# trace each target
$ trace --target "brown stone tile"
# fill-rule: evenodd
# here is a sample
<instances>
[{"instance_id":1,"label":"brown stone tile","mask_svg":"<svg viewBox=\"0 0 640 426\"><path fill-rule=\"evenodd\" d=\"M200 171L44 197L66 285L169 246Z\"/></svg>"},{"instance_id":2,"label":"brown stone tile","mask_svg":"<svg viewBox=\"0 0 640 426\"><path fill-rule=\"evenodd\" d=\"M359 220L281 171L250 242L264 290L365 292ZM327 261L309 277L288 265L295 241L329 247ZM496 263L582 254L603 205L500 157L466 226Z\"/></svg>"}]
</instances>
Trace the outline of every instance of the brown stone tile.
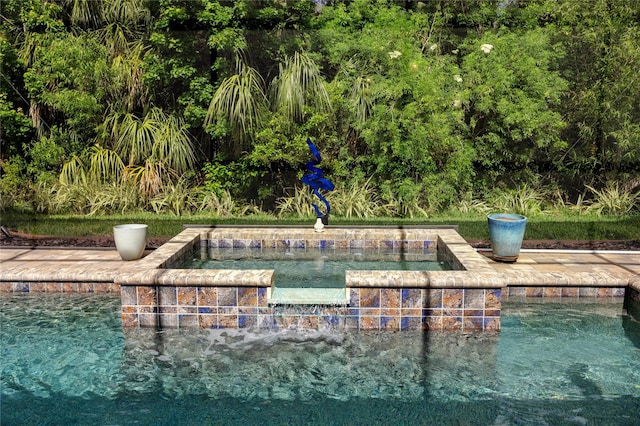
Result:
<instances>
[{"instance_id":1,"label":"brown stone tile","mask_svg":"<svg viewBox=\"0 0 640 426\"><path fill-rule=\"evenodd\" d=\"M463 289L443 289L443 302L442 304L443 308L462 308L463 304Z\"/></svg>"},{"instance_id":2,"label":"brown stone tile","mask_svg":"<svg viewBox=\"0 0 640 426\"><path fill-rule=\"evenodd\" d=\"M543 289L543 297L561 297L562 295L562 288L560 287L546 287L544 288Z\"/></svg>"},{"instance_id":3,"label":"brown stone tile","mask_svg":"<svg viewBox=\"0 0 640 426\"><path fill-rule=\"evenodd\" d=\"M384 316L384 315L380 317L380 329L386 331L400 331L400 318L397 316Z\"/></svg>"},{"instance_id":4,"label":"brown stone tile","mask_svg":"<svg viewBox=\"0 0 640 426\"><path fill-rule=\"evenodd\" d=\"M561 290L561 297L567 297L571 298L572 297L578 297L579 293L578 288L576 287L562 287Z\"/></svg>"},{"instance_id":5,"label":"brown stone tile","mask_svg":"<svg viewBox=\"0 0 640 426\"><path fill-rule=\"evenodd\" d=\"M219 324L218 317L217 315L208 315L200 314L202 315L198 315L199 325L200 328L204 328L208 329L213 328L219 328Z\"/></svg>"},{"instance_id":6,"label":"brown stone tile","mask_svg":"<svg viewBox=\"0 0 640 426\"><path fill-rule=\"evenodd\" d=\"M463 331L480 332L484 330L484 319L481 315L480 317L474 316L476 317L464 317L462 323Z\"/></svg>"},{"instance_id":7,"label":"brown stone tile","mask_svg":"<svg viewBox=\"0 0 640 426\"><path fill-rule=\"evenodd\" d=\"M372 288L373 289L367 288L360 288L360 306L367 308L375 308L380 307L380 289Z\"/></svg>"},{"instance_id":8,"label":"brown stone tile","mask_svg":"<svg viewBox=\"0 0 640 426\"><path fill-rule=\"evenodd\" d=\"M400 317L400 312L401 312L400 308L381 308L380 311L380 315L383 317Z\"/></svg>"},{"instance_id":9,"label":"brown stone tile","mask_svg":"<svg viewBox=\"0 0 640 426\"><path fill-rule=\"evenodd\" d=\"M197 292L195 287L177 287L177 299L179 305L191 306L195 306L197 302Z\"/></svg>"},{"instance_id":10,"label":"brown stone tile","mask_svg":"<svg viewBox=\"0 0 640 426\"><path fill-rule=\"evenodd\" d=\"M218 306L218 287L198 287L197 292L197 306Z\"/></svg>"},{"instance_id":11,"label":"brown stone tile","mask_svg":"<svg viewBox=\"0 0 640 426\"><path fill-rule=\"evenodd\" d=\"M138 296L137 298L139 305L151 305L155 306L158 303L157 299L157 295L154 287L146 286L138 286L137 289ZM142 319L141 322L142 324Z\"/></svg>"},{"instance_id":12,"label":"brown stone tile","mask_svg":"<svg viewBox=\"0 0 640 426\"><path fill-rule=\"evenodd\" d=\"M487 331L499 331L501 327L501 321L500 317L485 317L484 322L484 330Z\"/></svg>"},{"instance_id":13,"label":"brown stone tile","mask_svg":"<svg viewBox=\"0 0 640 426\"><path fill-rule=\"evenodd\" d=\"M258 306L258 287L238 287L238 306L254 307Z\"/></svg>"},{"instance_id":14,"label":"brown stone tile","mask_svg":"<svg viewBox=\"0 0 640 426\"><path fill-rule=\"evenodd\" d=\"M43 293L47 291L48 283L44 282L34 282L29 284L29 292L32 293Z\"/></svg>"},{"instance_id":15,"label":"brown stone tile","mask_svg":"<svg viewBox=\"0 0 640 426\"><path fill-rule=\"evenodd\" d=\"M64 282L62 286L62 292L67 293L78 293L79 291L79 283L75 282Z\"/></svg>"},{"instance_id":16,"label":"brown stone tile","mask_svg":"<svg viewBox=\"0 0 640 426\"><path fill-rule=\"evenodd\" d=\"M380 317L378 316L363 316L361 315L359 319L359 324L360 330L380 330Z\"/></svg>"},{"instance_id":17,"label":"brown stone tile","mask_svg":"<svg viewBox=\"0 0 640 426\"><path fill-rule=\"evenodd\" d=\"M401 311L401 315L404 317L420 317L422 312L422 308L402 308Z\"/></svg>"},{"instance_id":18,"label":"brown stone tile","mask_svg":"<svg viewBox=\"0 0 640 426\"><path fill-rule=\"evenodd\" d=\"M383 308L400 308L401 304L401 289L391 288L384 288L380 290L380 306Z\"/></svg>"},{"instance_id":19,"label":"brown stone tile","mask_svg":"<svg viewBox=\"0 0 640 426\"><path fill-rule=\"evenodd\" d=\"M237 287L220 287L217 289L218 295L218 306L237 306L238 302L237 291Z\"/></svg>"},{"instance_id":20,"label":"brown stone tile","mask_svg":"<svg viewBox=\"0 0 640 426\"><path fill-rule=\"evenodd\" d=\"M463 324L462 317L458 316L454 317L455 316L446 316L446 315L442 317L442 330L454 331L458 331L462 330Z\"/></svg>"},{"instance_id":21,"label":"brown stone tile","mask_svg":"<svg viewBox=\"0 0 640 426\"><path fill-rule=\"evenodd\" d=\"M543 295L543 288L539 287L527 287L525 290L526 297L542 297Z\"/></svg>"},{"instance_id":22,"label":"brown stone tile","mask_svg":"<svg viewBox=\"0 0 640 426\"><path fill-rule=\"evenodd\" d=\"M124 311L121 315L122 321L122 326L125 327L137 327L139 326L137 314L133 313L124 313Z\"/></svg>"},{"instance_id":23,"label":"brown stone tile","mask_svg":"<svg viewBox=\"0 0 640 426\"><path fill-rule=\"evenodd\" d=\"M425 292L425 307L430 308L443 308L443 291L445 290L439 289L426 289Z\"/></svg>"}]
</instances>

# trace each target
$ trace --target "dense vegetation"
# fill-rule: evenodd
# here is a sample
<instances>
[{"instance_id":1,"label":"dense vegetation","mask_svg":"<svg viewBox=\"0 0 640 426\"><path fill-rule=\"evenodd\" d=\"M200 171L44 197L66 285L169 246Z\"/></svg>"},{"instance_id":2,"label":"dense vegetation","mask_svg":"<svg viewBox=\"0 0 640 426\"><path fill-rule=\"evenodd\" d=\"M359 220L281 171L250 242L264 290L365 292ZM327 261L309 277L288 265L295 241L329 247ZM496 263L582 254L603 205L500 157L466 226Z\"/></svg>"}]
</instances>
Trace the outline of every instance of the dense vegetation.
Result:
<instances>
[{"instance_id":1,"label":"dense vegetation","mask_svg":"<svg viewBox=\"0 0 640 426\"><path fill-rule=\"evenodd\" d=\"M344 217L421 217L444 211L481 212L497 209L532 214L567 208L578 213L637 214L640 206L640 2L605 0L403 0L232 0L1 0L0 5L0 139L0 208L49 213L98 213L146 211L236 216L250 213L313 216L311 193L299 183L310 154L305 141L310 136L322 152L324 173L337 187L328 195L334 214Z\"/></svg>"}]
</instances>

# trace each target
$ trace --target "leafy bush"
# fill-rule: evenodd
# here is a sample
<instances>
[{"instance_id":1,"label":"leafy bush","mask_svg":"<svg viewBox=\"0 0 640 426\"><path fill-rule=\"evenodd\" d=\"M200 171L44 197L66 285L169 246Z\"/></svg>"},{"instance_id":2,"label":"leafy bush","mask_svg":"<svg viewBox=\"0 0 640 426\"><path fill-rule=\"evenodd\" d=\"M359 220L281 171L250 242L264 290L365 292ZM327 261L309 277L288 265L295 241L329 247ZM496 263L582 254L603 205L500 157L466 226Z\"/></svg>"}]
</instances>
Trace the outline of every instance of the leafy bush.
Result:
<instances>
[{"instance_id":1,"label":"leafy bush","mask_svg":"<svg viewBox=\"0 0 640 426\"><path fill-rule=\"evenodd\" d=\"M533 216L544 212L545 197L543 193L536 189L529 187L526 183L514 189L497 190L489 201L492 208L496 211L515 213L527 216Z\"/></svg>"},{"instance_id":2,"label":"leafy bush","mask_svg":"<svg viewBox=\"0 0 640 426\"><path fill-rule=\"evenodd\" d=\"M640 191L634 193L621 187L617 182L609 182L601 189L596 189L588 185L585 186L593 193L594 198L586 209L599 215L605 214L618 216L629 214L635 209L640 207Z\"/></svg>"}]
</instances>

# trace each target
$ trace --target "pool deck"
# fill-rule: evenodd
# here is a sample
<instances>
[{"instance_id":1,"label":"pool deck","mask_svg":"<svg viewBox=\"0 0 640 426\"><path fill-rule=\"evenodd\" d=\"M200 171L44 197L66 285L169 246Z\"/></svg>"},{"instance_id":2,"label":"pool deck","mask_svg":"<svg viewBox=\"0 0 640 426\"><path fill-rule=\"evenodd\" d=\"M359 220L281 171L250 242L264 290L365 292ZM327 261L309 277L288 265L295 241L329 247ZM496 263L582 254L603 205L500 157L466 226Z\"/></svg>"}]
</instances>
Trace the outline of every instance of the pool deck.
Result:
<instances>
[{"instance_id":1,"label":"pool deck","mask_svg":"<svg viewBox=\"0 0 640 426\"><path fill-rule=\"evenodd\" d=\"M487 258L489 265L504 277L508 286L540 286L551 287L572 286L609 287L613 286L622 287L631 286L640 291L640 251L629 252L581 251L522 251L516 263L502 263L493 261L490 257L491 252L482 252ZM102 249L84 248L78 249L18 247L11 248L1 247L0 252L0 292L10 292L9 286L13 282L27 281L34 282L94 282L109 283L122 273L135 272L144 260L130 261L122 261L115 249Z\"/></svg>"}]
</instances>

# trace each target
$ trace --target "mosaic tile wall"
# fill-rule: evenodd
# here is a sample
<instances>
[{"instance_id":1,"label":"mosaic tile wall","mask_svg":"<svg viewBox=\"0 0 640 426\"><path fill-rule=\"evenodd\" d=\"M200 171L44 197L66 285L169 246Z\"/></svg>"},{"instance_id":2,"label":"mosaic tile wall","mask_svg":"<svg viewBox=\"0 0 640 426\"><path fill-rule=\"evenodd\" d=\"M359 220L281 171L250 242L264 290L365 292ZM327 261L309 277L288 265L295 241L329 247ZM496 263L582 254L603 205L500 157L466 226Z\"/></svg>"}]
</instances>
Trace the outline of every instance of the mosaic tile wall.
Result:
<instances>
[{"instance_id":1,"label":"mosaic tile wall","mask_svg":"<svg viewBox=\"0 0 640 426\"><path fill-rule=\"evenodd\" d=\"M502 300L521 301L519 300L546 298L570 298L574 299L585 298L620 298L625 296L625 287L588 287L540 286L508 286L503 291L503 296Z\"/></svg>"},{"instance_id":2,"label":"mosaic tile wall","mask_svg":"<svg viewBox=\"0 0 640 426\"><path fill-rule=\"evenodd\" d=\"M123 327L160 327L244 328L293 329L300 328L321 330L337 328L351 330L383 330L388 331L425 330L491 331L500 329L501 289L351 288L349 307L308 305L296 306L267 306L267 287L182 287L160 286L121 286Z\"/></svg>"},{"instance_id":3,"label":"mosaic tile wall","mask_svg":"<svg viewBox=\"0 0 640 426\"><path fill-rule=\"evenodd\" d=\"M120 286L111 282L59 282L33 281L31 282L0 282L0 293L8 292L11 293L114 293L116 294L120 292Z\"/></svg>"}]
</instances>

